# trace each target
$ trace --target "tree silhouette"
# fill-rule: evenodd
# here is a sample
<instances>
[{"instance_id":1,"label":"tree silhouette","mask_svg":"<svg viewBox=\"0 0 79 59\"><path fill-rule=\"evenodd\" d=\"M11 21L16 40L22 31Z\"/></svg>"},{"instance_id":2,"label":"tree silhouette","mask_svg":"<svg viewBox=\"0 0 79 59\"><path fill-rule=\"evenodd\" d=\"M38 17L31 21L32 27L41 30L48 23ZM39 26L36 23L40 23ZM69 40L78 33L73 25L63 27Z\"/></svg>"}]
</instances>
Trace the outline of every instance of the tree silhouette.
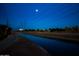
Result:
<instances>
[{"instance_id":1,"label":"tree silhouette","mask_svg":"<svg viewBox=\"0 0 79 59\"><path fill-rule=\"evenodd\" d=\"M5 25L0 25L0 40L2 40L7 37L7 36L11 34L11 30L13 30L11 28Z\"/></svg>"},{"instance_id":2,"label":"tree silhouette","mask_svg":"<svg viewBox=\"0 0 79 59\"><path fill-rule=\"evenodd\" d=\"M40 31L38 28L37 31Z\"/></svg>"}]
</instances>

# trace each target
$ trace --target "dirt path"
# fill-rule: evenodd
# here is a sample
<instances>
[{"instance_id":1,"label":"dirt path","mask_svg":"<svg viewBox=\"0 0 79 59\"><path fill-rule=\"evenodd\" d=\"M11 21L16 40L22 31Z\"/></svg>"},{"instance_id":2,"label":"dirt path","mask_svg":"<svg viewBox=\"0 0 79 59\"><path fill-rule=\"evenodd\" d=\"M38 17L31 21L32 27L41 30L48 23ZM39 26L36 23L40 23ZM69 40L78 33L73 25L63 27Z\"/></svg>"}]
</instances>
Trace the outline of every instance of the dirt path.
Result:
<instances>
[{"instance_id":1,"label":"dirt path","mask_svg":"<svg viewBox=\"0 0 79 59\"><path fill-rule=\"evenodd\" d=\"M17 33L16 35L11 35L6 39L4 41L0 42L0 48L1 46L0 51L0 55L3 55L1 54L5 55L18 56L45 56L49 55L47 51L46 51L41 47L40 47L28 40L22 37L20 37L17 35L21 33Z\"/></svg>"}]
</instances>

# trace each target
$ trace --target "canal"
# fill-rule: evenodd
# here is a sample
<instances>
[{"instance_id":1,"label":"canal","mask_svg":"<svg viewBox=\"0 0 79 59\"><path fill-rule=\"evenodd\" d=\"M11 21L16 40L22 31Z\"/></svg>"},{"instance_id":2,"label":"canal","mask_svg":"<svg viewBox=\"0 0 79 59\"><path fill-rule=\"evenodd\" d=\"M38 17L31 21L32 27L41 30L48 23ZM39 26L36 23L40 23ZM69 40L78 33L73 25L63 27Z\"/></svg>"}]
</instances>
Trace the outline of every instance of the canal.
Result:
<instances>
[{"instance_id":1,"label":"canal","mask_svg":"<svg viewBox=\"0 0 79 59\"><path fill-rule=\"evenodd\" d=\"M52 39L40 37L28 34L25 34L23 33L18 35L21 36L29 40L38 45L42 47L49 52L50 55L55 55L53 56L57 55L55 56L59 55L57 56L61 55L64 56L62 55L70 56L75 55L73 56L77 55L75 56L79 55L79 44L73 43L71 43L63 41L56 39Z\"/></svg>"}]
</instances>

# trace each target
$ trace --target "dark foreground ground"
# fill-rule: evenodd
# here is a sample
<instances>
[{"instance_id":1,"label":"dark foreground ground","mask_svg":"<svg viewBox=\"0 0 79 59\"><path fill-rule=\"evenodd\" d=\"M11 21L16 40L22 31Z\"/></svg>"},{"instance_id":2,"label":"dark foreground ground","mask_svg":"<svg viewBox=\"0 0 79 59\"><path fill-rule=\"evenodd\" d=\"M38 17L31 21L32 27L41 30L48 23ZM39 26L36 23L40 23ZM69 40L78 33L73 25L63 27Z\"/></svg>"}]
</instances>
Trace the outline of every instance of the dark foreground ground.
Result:
<instances>
[{"instance_id":1,"label":"dark foreground ground","mask_svg":"<svg viewBox=\"0 0 79 59\"><path fill-rule=\"evenodd\" d=\"M74 41L78 43L79 43L79 33L73 33L75 34L71 33L59 33L53 32L55 33L47 32L13 32L12 34L7 37L7 38L0 42L0 55L4 55L17 56L48 56L51 54L49 53L48 52L48 51L41 47L36 44L30 40L26 39L28 37L25 38L21 36L18 35L22 33L28 34L31 34L35 36L39 36L49 38L58 38L60 40L64 40L62 41L68 40L66 41L70 40L68 41ZM46 46L46 44L48 45L48 41L50 40L47 41L46 39L46 42L44 41L45 42L43 43L47 43L45 44L44 45L47 47L51 47L52 49L49 50L52 50L53 49L53 53L52 54L60 55L62 53L56 54L57 53L62 50L62 49L61 50L57 49L56 50L54 53L55 48L60 48L62 47L60 45L58 46L59 45L54 46L56 45L50 46L51 45L48 46ZM66 48L66 51L71 50L66 47L64 47L65 45L61 48L65 48ZM32 39L36 40L34 41L39 40L37 39L32 37ZM74 47L73 51L75 48L75 50L79 50ZM38 43L42 43L42 41L39 42L37 41ZM79 55L79 54L73 54L75 55ZM54 43L53 41L52 45ZM72 56L72 51L71 54ZM57 42L56 44L58 44ZM56 52L57 50L58 52Z\"/></svg>"},{"instance_id":2,"label":"dark foreground ground","mask_svg":"<svg viewBox=\"0 0 79 59\"><path fill-rule=\"evenodd\" d=\"M9 37L1 42L0 43L0 55L4 55L17 56L48 56L49 55L48 52L41 47L40 47L28 40L24 38L18 36L18 33L15 34L11 34L13 35L7 36ZM20 33L19 32L19 34L20 34Z\"/></svg>"}]
</instances>

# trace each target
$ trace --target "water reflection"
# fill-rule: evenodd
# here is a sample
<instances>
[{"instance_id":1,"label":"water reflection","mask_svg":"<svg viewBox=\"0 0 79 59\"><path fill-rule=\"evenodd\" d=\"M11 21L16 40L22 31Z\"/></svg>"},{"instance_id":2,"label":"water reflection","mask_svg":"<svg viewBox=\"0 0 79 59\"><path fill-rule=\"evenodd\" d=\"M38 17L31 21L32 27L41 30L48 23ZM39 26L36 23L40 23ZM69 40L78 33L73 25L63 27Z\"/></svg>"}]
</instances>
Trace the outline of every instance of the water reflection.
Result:
<instances>
[{"instance_id":1,"label":"water reflection","mask_svg":"<svg viewBox=\"0 0 79 59\"><path fill-rule=\"evenodd\" d=\"M51 55L79 55L79 44L71 43L60 41L55 39L51 39L39 37L27 34L20 34L20 36L21 36L28 39L37 44L41 46L47 50Z\"/></svg>"}]
</instances>

